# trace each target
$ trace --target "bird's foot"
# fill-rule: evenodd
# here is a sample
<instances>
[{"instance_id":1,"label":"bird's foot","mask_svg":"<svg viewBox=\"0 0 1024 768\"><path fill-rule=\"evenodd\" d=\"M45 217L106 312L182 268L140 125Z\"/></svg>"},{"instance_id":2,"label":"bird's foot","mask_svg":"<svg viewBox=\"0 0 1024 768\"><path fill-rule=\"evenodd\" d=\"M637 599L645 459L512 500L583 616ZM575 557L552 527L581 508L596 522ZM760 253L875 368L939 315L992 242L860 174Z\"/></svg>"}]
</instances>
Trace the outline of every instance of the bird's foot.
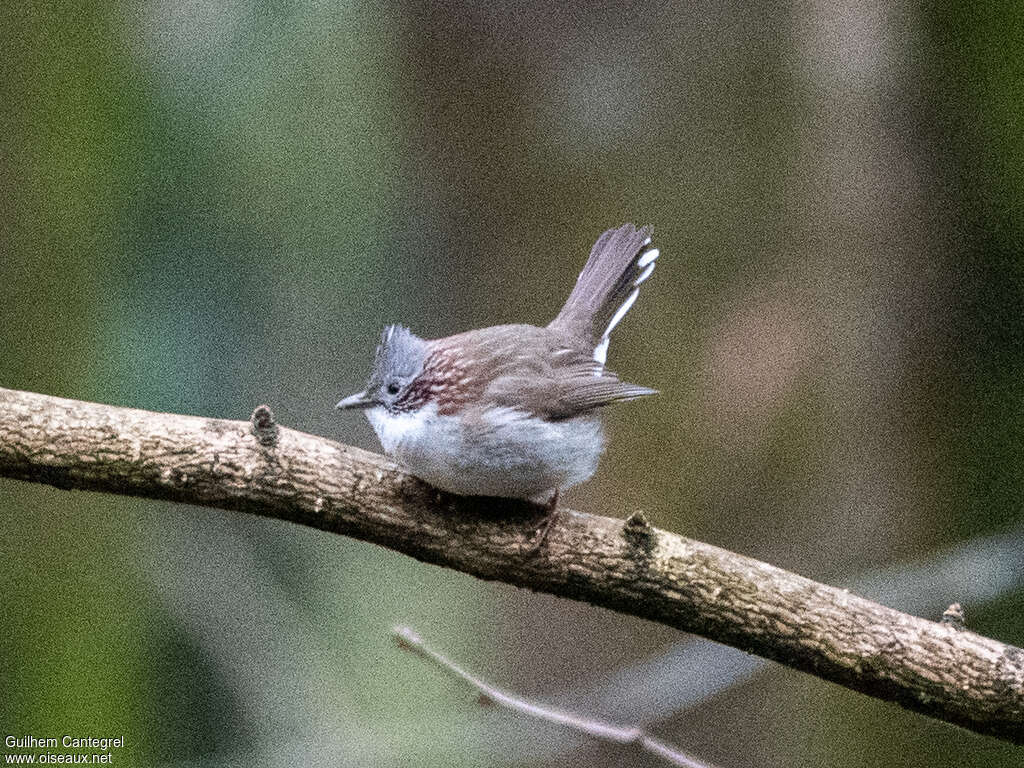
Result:
<instances>
[{"instance_id":1,"label":"bird's foot","mask_svg":"<svg viewBox=\"0 0 1024 768\"><path fill-rule=\"evenodd\" d=\"M538 551L545 541L552 526L555 522L559 513L558 507L559 489L556 488L548 501L544 504L545 516L537 530L539 532L534 542L528 550L532 553Z\"/></svg>"}]
</instances>

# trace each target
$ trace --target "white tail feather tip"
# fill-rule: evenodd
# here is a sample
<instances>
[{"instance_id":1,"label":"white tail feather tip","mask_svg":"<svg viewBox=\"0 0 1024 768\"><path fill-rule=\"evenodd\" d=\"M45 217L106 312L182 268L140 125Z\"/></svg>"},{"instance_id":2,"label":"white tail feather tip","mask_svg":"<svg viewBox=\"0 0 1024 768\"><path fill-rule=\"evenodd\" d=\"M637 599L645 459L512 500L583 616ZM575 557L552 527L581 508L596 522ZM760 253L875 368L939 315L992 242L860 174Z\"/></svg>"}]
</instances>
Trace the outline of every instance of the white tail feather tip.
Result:
<instances>
[{"instance_id":1,"label":"white tail feather tip","mask_svg":"<svg viewBox=\"0 0 1024 768\"><path fill-rule=\"evenodd\" d=\"M637 263L638 267L642 268L647 266L656 260L660 254L659 249L655 248L648 251L641 256Z\"/></svg>"}]
</instances>

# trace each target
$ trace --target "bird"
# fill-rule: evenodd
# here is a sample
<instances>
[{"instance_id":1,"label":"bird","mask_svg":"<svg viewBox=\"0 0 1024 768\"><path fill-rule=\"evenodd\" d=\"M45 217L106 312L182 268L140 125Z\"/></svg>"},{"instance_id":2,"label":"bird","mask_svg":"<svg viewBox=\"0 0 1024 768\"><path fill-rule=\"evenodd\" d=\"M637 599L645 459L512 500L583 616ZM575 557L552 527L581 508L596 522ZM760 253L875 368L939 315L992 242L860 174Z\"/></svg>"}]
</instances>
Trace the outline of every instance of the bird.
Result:
<instances>
[{"instance_id":1,"label":"bird","mask_svg":"<svg viewBox=\"0 0 1024 768\"><path fill-rule=\"evenodd\" d=\"M653 227L627 224L605 231L597 240L563 308L547 326L505 324L471 330L438 339L422 339L403 325L393 324L383 330L366 388L337 402L337 410L363 409L386 454L409 472L440 490L459 495L522 499L554 509L560 491L589 479L595 473L605 445L600 412L607 405L657 394L657 390L623 381L605 366L610 336L637 299L641 285L652 275L660 250L652 246Z\"/></svg>"}]
</instances>

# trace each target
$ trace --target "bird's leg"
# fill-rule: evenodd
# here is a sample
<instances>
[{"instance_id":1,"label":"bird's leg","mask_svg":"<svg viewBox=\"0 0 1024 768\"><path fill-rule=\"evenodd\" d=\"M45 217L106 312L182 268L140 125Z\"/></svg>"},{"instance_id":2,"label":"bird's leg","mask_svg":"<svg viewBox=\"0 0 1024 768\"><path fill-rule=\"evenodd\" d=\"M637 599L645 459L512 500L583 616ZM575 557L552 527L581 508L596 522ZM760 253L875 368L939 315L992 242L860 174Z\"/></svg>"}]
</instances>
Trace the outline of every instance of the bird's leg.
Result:
<instances>
[{"instance_id":1,"label":"bird's leg","mask_svg":"<svg viewBox=\"0 0 1024 768\"><path fill-rule=\"evenodd\" d=\"M544 506L546 514L539 528L540 533L529 551L537 551L544 542L551 528L558 516L558 506L559 490L557 487L550 498Z\"/></svg>"}]
</instances>

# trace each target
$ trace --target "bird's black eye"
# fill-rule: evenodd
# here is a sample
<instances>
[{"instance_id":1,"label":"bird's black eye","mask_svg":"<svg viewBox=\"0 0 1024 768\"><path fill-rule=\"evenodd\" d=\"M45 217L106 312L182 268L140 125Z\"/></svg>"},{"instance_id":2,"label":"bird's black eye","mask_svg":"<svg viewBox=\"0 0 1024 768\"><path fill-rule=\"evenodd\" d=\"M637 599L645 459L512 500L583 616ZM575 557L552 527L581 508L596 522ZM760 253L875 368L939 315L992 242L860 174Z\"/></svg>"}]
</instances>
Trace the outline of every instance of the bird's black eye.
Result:
<instances>
[{"instance_id":1,"label":"bird's black eye","mask_svg":"<svg viewBox=\"0 0 1024 768\"><path fill-rule=\"evenodd\" d=\"M393 395L399 394L400 387L397 382L390 382L387 386L386 390L388 394Z\"/></svg>"}]
</instances>

